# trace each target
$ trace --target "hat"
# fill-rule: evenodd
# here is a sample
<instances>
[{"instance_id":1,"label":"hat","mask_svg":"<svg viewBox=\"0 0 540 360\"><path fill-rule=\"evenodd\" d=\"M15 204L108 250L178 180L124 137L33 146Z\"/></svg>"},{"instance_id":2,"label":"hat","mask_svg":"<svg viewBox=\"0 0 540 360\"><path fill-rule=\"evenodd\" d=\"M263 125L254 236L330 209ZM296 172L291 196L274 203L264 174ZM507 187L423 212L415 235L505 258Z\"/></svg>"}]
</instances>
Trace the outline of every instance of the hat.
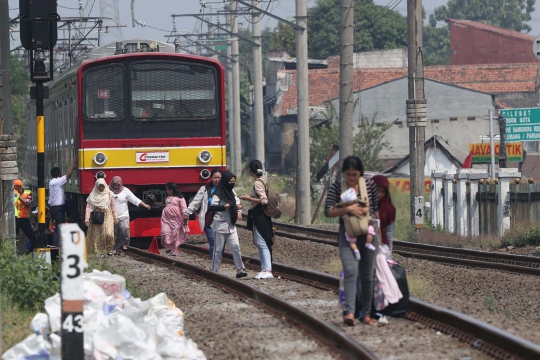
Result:
<instances>
[{"instance_id":1,"label":"hat","mask_svg":"<svg viewBox=\"0 0 540 360\"><path fill-rule=\"evenodd\" d=\"M18 179L16 179L15 181L14 179L14 184L12 185L17 186L18 186L22 187L23 185L22 181Z\"/></svg>"}]
</instances>

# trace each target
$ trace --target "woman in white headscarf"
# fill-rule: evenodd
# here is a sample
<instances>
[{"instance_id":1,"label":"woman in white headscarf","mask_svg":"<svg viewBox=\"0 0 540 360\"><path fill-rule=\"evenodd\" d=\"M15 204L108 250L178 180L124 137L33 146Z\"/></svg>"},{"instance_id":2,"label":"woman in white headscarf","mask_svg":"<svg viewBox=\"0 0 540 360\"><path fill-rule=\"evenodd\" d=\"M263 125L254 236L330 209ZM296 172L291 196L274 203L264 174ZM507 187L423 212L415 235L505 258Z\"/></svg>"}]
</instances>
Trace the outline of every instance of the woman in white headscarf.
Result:
<instances>
[{"instance_id":1,"label":"woman in white headscarf","mask_svg":"<svg viewBox=\"0 0 540 360\"><path fill-rule=\"evenodd\" d=\"M87 251L89 255L95 254L101 256L107 253L110 257L114 244L114 224L118 223L118 219L114 195L109 189L104 179L96 179L94 188L87 199L87 204L85 216L85 223L88 227L87 238Z\"/></svg>"}]
</instances>

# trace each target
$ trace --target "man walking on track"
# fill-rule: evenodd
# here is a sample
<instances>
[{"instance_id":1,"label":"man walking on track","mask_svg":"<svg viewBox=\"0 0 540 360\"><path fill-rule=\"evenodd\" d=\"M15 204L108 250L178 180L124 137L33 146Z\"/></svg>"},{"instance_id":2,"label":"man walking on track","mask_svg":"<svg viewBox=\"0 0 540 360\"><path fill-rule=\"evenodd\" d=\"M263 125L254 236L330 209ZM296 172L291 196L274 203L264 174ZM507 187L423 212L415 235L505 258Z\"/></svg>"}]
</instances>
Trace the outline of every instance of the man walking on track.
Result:
<instances>
[{"instance_id":1,"label":"man walking on track","mask_svg":"<svg viewBox=\"0 0 540 360\"><path fill-rule=\"evenodd\" d=\"M31 211L32 198L32 194L30 190L24 190L22 186L22 182L19 180L15 180L14 185L15 190L17 191L18 195L15 201L16 212L17 216L16 220L17 224L16 225L17 233L19 228L22 229L26 236L29 240L31 244L30 253L36 246L36 236L32 228L29 218Z\"/></svg>"},{"instance_id":2,"label":"man walking on track","mask_svg":"<svg viewBox=\"0 0 540 360\"><path fill-rule=\"evenodd\" d=\"M54 219L56 225L53 240L53 246L58 246L59 243L58 234L59 225L65 222L65 213L64 209L65 199L64 186L72 175L77 161L77 156L74 156L72 162L65 175L61 175L61 171L59 167L55 167L50 171L52 179L49 182L49 201L48 201L51 219Z\"/></svg>"}]
</instances>

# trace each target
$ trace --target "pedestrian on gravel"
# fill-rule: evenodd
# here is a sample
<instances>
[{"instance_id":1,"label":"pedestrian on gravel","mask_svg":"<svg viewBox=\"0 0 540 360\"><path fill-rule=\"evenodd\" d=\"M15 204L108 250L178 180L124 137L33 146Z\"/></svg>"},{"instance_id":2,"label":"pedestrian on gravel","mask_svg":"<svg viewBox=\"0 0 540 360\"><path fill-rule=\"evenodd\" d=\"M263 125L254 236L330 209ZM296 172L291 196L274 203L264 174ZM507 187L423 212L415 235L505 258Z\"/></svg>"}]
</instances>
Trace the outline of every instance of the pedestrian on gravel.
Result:
<instances>
[{"instance_id":1,"label":"pedestrian on gravel","mask_svg":"<svg viewBox=\"0 0 540 360\"><path fill-rule=\"evenodd\" d=\"M377 175L372 178L378 189L378 204L381 235L381 243L387 245L391 254L393 246L393 241L394 225L396 214L396 209L392 202L389 187L389 182L387 177L383 175Z\"/></svg>"},{"instance_id":2,"label":"pedestrian on gravel","mask_svg":"<svg viewBox=\"0 0 540 360\"><path fill-rule=\"evenodd\" d=\"M114 225L118 223L118 218L116 204L113 194L107 185L104 179L97 179L94 188L88 197L85 215L85 223L88 228L87 237L87 250L89 255L94 254L98 256L111 255L114 244Z\"/></svg>"},{"instance_id":3,"label":"pedestrian on gravel","mask_svg":"<svg viewBox=\"0 0 540 360\"><path fill-rule=\"evenodd\" d=\"M65 185L72 175L75 169L77 162L77 156L74 156L66 174L62 175L59 167L55 167L50 170L51 178L49 181L49 200L48 200L50 216L56 223L53 239L53 246L58 246L59 242L58 233L59 225L65 222L65 211L64 207L65 203L65 194L63 186Z\"/></svg>"},{"instance_id":4,"label":"pedestrian on gravel","mask_svg":"<svg viewBox=\"0 0 540 360\"><path fill-rule=\"evenodd\" d=\"M360 279L361 311L361 322L368 325L377 325L377 321L370 317L373 295L373 281L376 256L377 252L365 248L366 234L356 238L361 255L361 259L357 261L346 239L344 223L341 216L346 214L359 217L369 215L373 218L378 218L377 186L371 179L365 179L369 200L369 209L356 204L341 208L336 207L342 190L341 180L336 180L329 188L325 203L325 216L330 217L340 217L339 224L339 234L338 238L340 255L344 273L344 292L345 298L344 323L349 326L354 326L354 314L357 296L358 275ZM364 175L364 168L360 159L355 156L349 156L342 162L342 174L348 187L353 188L356 192L359 199L366 195L360 194L359 183L360 177ZM379 241L377 235L373 240L372 244L377 250Z\"/></svg>"},{"instance_id":5,"label":"pedestrian on gravel","mask_svg":"<svg viewBox=\"0 0 540 360\"><path fill-rule=\"evenodd\" d=\"M166 253L172 256L177 256L179 247L186 242L189 231L188 223L184 219L184 215L187 209L186 202L182 194L177 188L176 184L170 181L166 186L167 197L165 201L166 205L162 212L161 223L161 242L166 251Z\"/></svg>"},{"instance_id":6,"label":"pedestrian on gravel","mask_svg":"<svg viewBox=\"0 0 540 360\"><path fill-rule=\"evenodd\" d=\"M212 197L222 177L222 171L219 169L214 169L211 173L211 180L208 184L201 186L201 187L188 207L183 219L186 221L190 218L188 217L199 211L199 220L200 228L204 229L209 245L209 254L211 259L213 258L214 246L215 241L214 236L214 232L210 226L211 226L213 219L213 213L208 210L212 201Z\"/></svg>"},{"instance_id":7,"label":"pedestrian on gravel","mask_svg":"<svg viewBox=\"0 0 540 360\"><path fill-rule=\"evenodd\" d=\"M253 185L250 191L249 195L244 194L239 198L250 202L251 207L248 213L248 229L251 229L253 233L253 242L258 249L261 266L261 272L254 279L262 279L273 278L272 269L272 255L273 237L274 237L271 218L264 212L263 206L269 203L266 191L267 187L267 183L263 177L262 163L258 160L252 160L249 165L249 171L254 181Z\"/></svg>"},{"instance_id":8,"label":"pedestrian on gravel","mask_svg":"<svg viewBox=\"0 0 540 360\"><path fill-rule=\"evenodd\" d=\"M127 251L127 246L129 245L130 237L130 222L128 206L128 202L136 206L142 206L149 210L150 210L150 206L146 204L132 193L128 188L123 186L123 182L120 176L116 176L111 179L110 190L113 192L117 207L118 221L114 226L114 246L115 254L118 255L122 254Z\"/></svg>"},{"instance_id":9,"label":"pedestrian on gravel","mask_svg":"<svg viewBox=\"0 0 540 360\"><path fill-rule=\"evenodd\" d=\"M242 278L248 276L244 271L244 265L242 260L236 224L237 220L241 220L242 218L240 199L237 196L233 189L236 181L236 176L229 171L225 171L222 175L221 179L213 195L209 210L214 212L213 221L211 226L214 231L215 240L215 244L212 263L212 271L219 272L225 242L227 242L232 253L237 273L235 278Z\"/></svg>"}]
</instances>

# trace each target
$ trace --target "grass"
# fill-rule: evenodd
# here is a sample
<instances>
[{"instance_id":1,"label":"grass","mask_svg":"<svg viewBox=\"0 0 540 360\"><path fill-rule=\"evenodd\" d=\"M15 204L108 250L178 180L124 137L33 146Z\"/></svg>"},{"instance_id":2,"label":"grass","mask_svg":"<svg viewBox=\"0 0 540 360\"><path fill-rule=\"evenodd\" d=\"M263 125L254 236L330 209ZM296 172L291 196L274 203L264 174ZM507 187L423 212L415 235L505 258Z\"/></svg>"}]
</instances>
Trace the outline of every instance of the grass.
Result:
<instances>
[{"instance_id":1,"label":"grass","mask_svg":"<svg viewBox=\"0 0 540 360\"><path fill-rule=\"evenodd\" d=\"M416 297L423 299L427 299L432 298L438 293L438 289L436 287L432 282L417 275L410 274L407 275L407 279L409 290L410 295Z\"/></svg>"},{"instance_id":2,"label":"grass","mask_svg":"<svg viewBox=\"0 0 540 360\"><path fill-rule=\"evenodd\" d=\"M29 327L32 320L36 312L32 310L22 309L12 302L9 297L2 295L2 340L3 350L6 351L10 348L23 340L31 334L31 331Z\"/></svg>"},{"instance_id":3,"label":"grass","mask_svg":"<svg viewBox=\"0 0 540 360\"><path fill-rule=\"evenodd\" d=\"M490 312L494 314L500 314L502 313L506 318L507 319L512 321L516 320L515 316L513 315L508 307L504 306L502 308L502 312L501 310L494 295L490 294L485 296L484 301L484 307Z\"/></svg>"}]
</instances>

